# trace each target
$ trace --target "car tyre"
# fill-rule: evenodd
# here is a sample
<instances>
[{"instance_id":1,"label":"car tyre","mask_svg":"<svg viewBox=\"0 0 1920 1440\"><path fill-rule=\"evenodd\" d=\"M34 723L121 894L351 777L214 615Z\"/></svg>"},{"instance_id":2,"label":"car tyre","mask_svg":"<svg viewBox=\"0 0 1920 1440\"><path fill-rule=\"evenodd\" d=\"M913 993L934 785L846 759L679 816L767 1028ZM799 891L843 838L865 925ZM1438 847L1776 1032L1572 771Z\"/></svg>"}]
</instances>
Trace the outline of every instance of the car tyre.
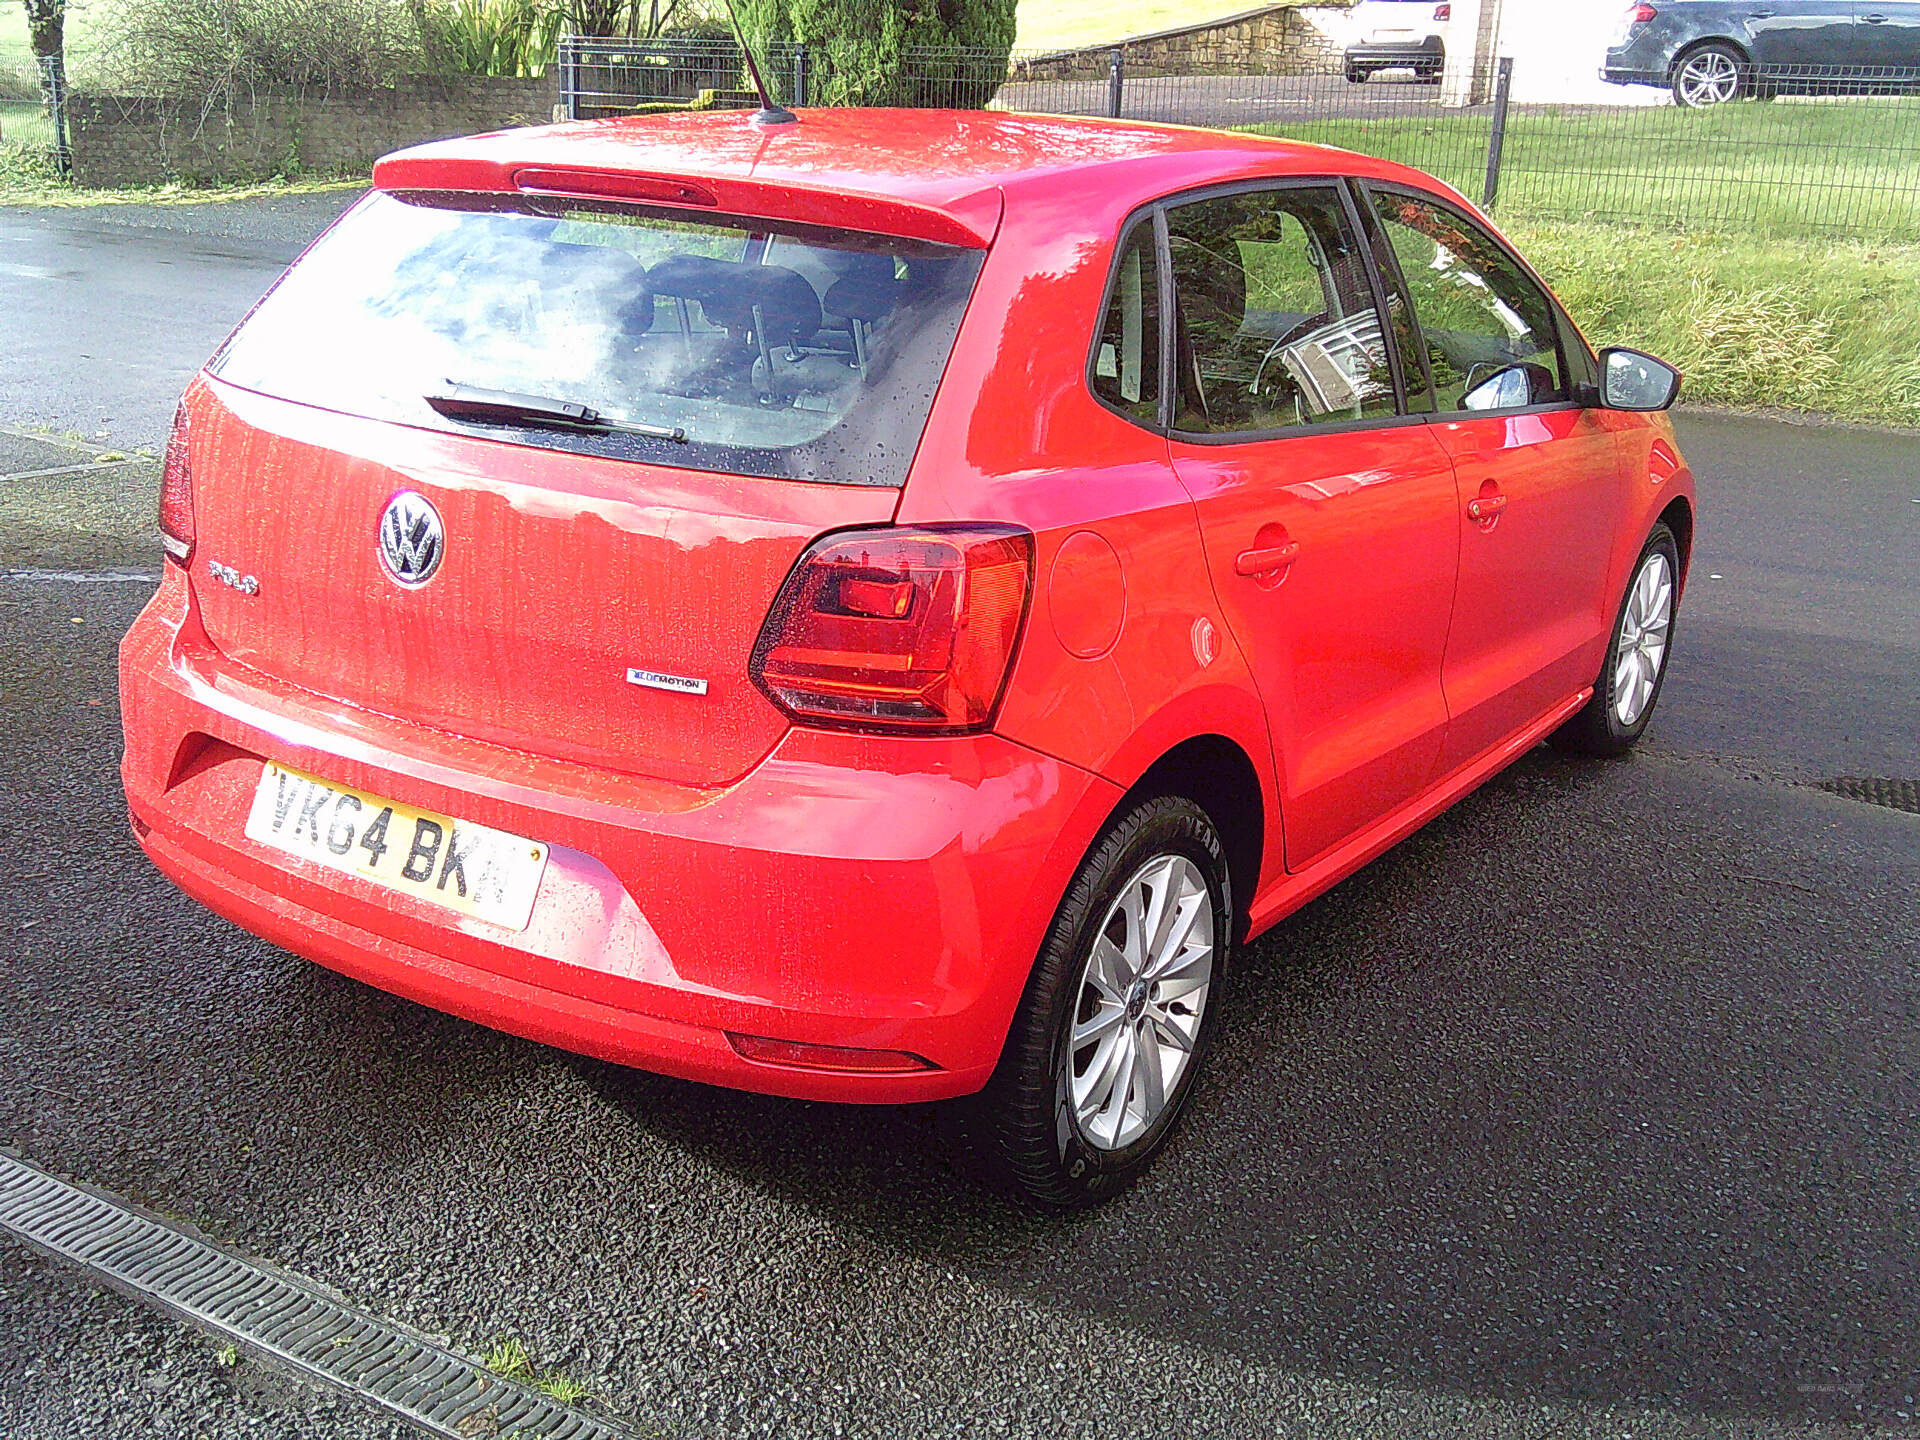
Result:
<instances>
[{"instance_id":1,"label":"car tyre","mask_svg":"<svg viewBox=\"0 0 1920 1440\"><path fill-rule=\"evenodd\" d=\"M1752 67L1746 56L1731 45L1711 42L1689 51L1677 61L1673 72L1672 91L1676 104L1684 108L1705 108L1743 98L1752 91Z\"/></svg>"},{"instance_id":2,"label":"car tyre","mask_svg":"<svg viewBox=\"0 0 1920 1440\"><path fill-rule=\"evenodd\" d=\"M1346 69L1345 78L1349 84L1363 84L1368 81L1370 73L1366 68L1350 66Z\"/></svg>"},{"instance_id":3,"label":"car tyre","mask_svg":"<svg viewBox=\"0 0 1920 1440\"><path fill-rule=\"evenodd\" d=\"M1233 913L1228 868L1219 834L1205 812L1186 798L1163 794L1143 801L1112 822L1092 847L1065 895L1039 954L997 1069L980 1099L979 1137L1001 1184L1045 1209L1070 1211L1119 1194L1147 1169L1174 1129L1215 1033Z\"/></svg>"},{"instance_id":4,"label":"car tyre","mask_svg":"<svg viewBox=\"0 0 1920 1440\"><path fill-rule=\"evenodd\" d=\"M1644 734L1658 702L1671 655L1681 573L1678 545L1668 525L1657 523L1637 561L1618 612L1606 656L1589 702L1549 739L1554 748L1573 753L1609 757L1625 754Z\"/></svg>"}]
</instances>

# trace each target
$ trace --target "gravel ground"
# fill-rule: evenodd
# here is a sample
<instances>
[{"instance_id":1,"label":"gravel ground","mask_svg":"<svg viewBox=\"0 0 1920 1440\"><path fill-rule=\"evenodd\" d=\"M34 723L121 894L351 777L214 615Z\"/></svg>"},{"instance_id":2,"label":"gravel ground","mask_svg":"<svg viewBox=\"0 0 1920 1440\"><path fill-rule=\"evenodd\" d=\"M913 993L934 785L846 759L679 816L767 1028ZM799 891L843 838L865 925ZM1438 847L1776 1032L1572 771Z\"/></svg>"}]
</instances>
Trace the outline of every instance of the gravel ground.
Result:
<instances>
[{"instance_id":1,"label":"gravel ground","mask_svg":"<svg viewBox=\"0 0 1920 1440\"><path fill-rule=\"evenodd\" d=\"M383 1418L355 1399L310 1387L244 1358L224 1361L217 1342L121 1298L83 1284L68 1269L9 1245L0 1245L0 1314L6 1318L6 1343L0 1347L0 1435L51 1440L186 1440L211 1434L265 1436L286 1440L400 1440L416 1434L410 1427Z\"/></svg>"}]
</instances>

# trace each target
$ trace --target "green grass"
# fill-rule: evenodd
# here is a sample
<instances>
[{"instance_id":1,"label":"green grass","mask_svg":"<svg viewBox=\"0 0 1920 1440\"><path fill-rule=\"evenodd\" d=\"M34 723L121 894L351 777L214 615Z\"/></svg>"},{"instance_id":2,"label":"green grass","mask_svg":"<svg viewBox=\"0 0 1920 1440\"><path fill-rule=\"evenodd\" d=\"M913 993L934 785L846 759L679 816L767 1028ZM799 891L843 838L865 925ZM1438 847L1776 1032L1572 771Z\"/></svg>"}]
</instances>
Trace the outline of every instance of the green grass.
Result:
<instances>
[{"instance_id":1,"label":"green grass","mask_svg":"<svg viewBox=\"0 0 1920 1440\"><path fill-rule=\"evenodd\" d=\"M1548 279L1595 345L1626 344L1661 354L1687 372L1687 401L1740 408L1784 408L1857 421L1920 426L1920 99L1839 102L1786 100L1707 111L1516 111L1510 132L1495 217ZM1476 200L1481 196L1489 123L1485 118L1443 116L1255 127L1398 160L1437 174Z\"/></svg>"},{"instance_id":2,"label":"green grass","mask_svg":"<svg viewBox=\"0 0 1920 1440\"><path fill-rule=\"evenodd\" d=\"M66 67L70 78L84 77L96 53L96 28L94 18L101 6L111 0L69 0L65 26L65 49ZM29 44L24 5L18 0L0 0L0 70L10 70L22 80L32 80L35 74L34 58Z\"/></svg>"},{"instance_id":3,"label":"green grass","mask_svg":"<svg viewBox=\"0 0 1920 1440\"><path fill-rule=\"evenodd\" d=\"M1097 45L1147 33L1219 19L1253 8L1259 0L1115 0L1105 4L1092 0L1018 0L1016 47L1020 49L1057 50Z\"/></svg>"},{"instance_id":4,"label":"green grass","mask_svg":"<svg viewBox=\"0 0 1920 1440\"><path fill-rule=\"evenodd\" d=\"M1920 246L1629 231L1590 222L1510 221L1507 232L1551 284L1594 345L1623 344L1657 353L1685 371L1687 402L1742 408L1775 407L1860 421L1920 427Z\"/></svg>"},{"instance_id":5,"label":"green grass","mask_svg":"<svg viewBox=\"0 0 1920 1440\"><path fill-rule=\"evenodd\" d=\"M523 1343L517 1338L508 1336L493 1344L482 1361L490 1371L504 1378L536 1389L562 1404L570 1405L592 1397L586 1387L559 1370L540 1372L534 1365Z\"/></svg>"},{"instance_id":6,"label":"green grass","mask_svg":"<svg viewBox=\"0 0 1920 1440\"><path fill-rule=\"evenodd\" d=\"M1100 44L1150 32L1221 18L1253 7L1257 0L1117 0L1100 5L1091 0L1019 0L1017 47L1050 50ZM70 74L83 77L97 50L97 14L111 8L112 0L83 0L69 5L67 17L67 61ZM32 57L27 41L24 7L19 0L0 0L0 67L11 67L23 76L32 75Z\"/></svg>"},{"instance_id":7,"label":"green grass","mask_svg":"<svg viewBox=\"0 0 1920 1440\"><path fill-rule=\"evenodd\" d=\"M1920 98L1844 101L1784 99L1774 104L1744 104L1707 111L1663 109L1550 109L1515 111L1508 133L1498 203L1501 215L1612 220L1677 228L1730 229L1775 236L1835 234L1920 239ZM1434 173L1477 200L1481 194L1490 124L1485 116L1436 115L1373 120L1340 119L1254 128L1401 161Z\"/></svg>"},{"instance_id":8,"label":"green grass","mask_svg":"<svg viewBox=\"0 0 1920 1440\"><path fill-rule=\"evenodd\" d=\"M369 176L301 177L240 185L196 186L176 183L111 190L80 190L61 180L53 165L51 124L37 105L0 105L0 205L73 207L133 204L191 204L316 192L366 186Z\"/></svg>"},{"instance_id":9,"label":"green grass","mask_svg":"<svg viewBox=\"0 0 1920 1440\"><path fill-rule=\"evenodd\" d=\"M0 203L6 203L13 194L24 196L64 191L53 165L51 123L37 105L0 105Z\"/></svg>"}]
</instances>

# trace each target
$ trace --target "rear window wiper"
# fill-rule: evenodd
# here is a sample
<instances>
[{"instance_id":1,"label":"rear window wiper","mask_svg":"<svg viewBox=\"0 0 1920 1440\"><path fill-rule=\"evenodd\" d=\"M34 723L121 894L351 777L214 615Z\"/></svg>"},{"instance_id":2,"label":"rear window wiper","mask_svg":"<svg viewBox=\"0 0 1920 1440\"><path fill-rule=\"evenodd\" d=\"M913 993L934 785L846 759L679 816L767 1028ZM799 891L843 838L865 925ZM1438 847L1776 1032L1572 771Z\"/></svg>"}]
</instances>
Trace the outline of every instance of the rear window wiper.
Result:
<instances>
[{"instance_id":1,"label":"rear window wiper","mask_svg":"<svg viewBox=\"0 0 1920 1440\"><path fill-rule=\"evenodd\" d=\"M462 421L597 432L617 432L682 443L689 439L683 428L646 424L609 417L592 407L560 399L473 386L450 381L446 392L424 395L425 402L440 414Z\"/></svg>"}]
</instances>

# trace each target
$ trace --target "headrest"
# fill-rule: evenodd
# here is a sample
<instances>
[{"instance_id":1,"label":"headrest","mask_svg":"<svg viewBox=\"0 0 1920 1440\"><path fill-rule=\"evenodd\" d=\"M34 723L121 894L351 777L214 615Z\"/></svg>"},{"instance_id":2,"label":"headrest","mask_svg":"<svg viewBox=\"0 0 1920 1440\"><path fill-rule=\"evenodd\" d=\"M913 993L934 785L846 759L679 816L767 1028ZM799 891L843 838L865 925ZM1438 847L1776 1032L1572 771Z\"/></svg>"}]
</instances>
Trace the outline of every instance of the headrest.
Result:
<instances>
[{"instance_id":1,"label":"headrest","mask_svg":"<svg viewBox=\"0 0 1920 1440\"><path fill-rule=\"evenodd\" d=\"M812 287L802 275L786 267L748 264L696 256L675 256L652 267L647 276L656 293L697 301L710 321L741 337L754 327L753 310L758 306L766 328L765 340L770 345L788 345L812 338L819 330L822 318L820 302Z\"/></svg>"}]
</instances>

